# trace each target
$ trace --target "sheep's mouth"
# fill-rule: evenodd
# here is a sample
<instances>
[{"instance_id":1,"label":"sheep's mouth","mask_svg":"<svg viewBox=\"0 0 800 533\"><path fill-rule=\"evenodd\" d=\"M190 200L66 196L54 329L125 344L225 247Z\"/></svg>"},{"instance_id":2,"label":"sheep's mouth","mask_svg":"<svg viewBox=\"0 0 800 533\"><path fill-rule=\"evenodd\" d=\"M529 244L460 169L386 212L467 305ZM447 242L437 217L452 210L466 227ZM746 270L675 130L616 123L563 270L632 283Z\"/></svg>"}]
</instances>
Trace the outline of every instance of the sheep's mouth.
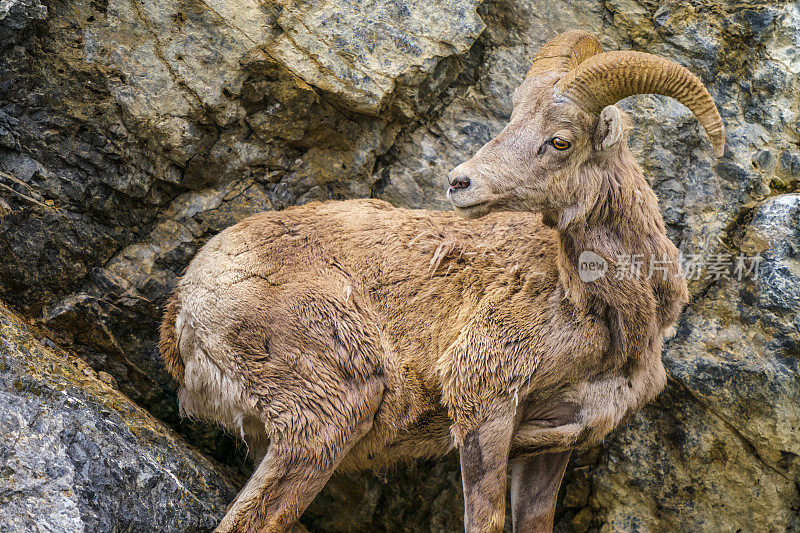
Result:
<instances>
[{"instance_id":1,"label":"sheep's mouth","mask_svg":"<svg viewBox=\"0 0 800 533\"><path fill-rule=\"evenodd\" d=\"M456 213L466 218L477 218L486 214L489 212L489 201L485 201L465 206L454 206Z\"/></svg>"}]
</instances>

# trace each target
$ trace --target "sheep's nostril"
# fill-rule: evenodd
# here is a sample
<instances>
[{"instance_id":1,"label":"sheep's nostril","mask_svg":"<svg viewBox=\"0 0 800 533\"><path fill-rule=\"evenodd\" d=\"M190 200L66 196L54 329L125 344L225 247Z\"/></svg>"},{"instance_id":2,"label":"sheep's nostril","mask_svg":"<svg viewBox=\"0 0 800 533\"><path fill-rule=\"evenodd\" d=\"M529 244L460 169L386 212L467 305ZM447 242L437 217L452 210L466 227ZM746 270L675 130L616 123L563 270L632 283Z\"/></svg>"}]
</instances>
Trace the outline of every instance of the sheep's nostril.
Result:
<instances>
[{"instance_id":1,"label":"sheep's nostril","mask_svg":"<svg viewBox=\"0 0 800 533\"><path fill-rule=\"evenodd\" d=\"M469 187L471 182L469 178L465 176L461 176L450 179L450 189L461 189Z\"/></svg>"}]
</instances>

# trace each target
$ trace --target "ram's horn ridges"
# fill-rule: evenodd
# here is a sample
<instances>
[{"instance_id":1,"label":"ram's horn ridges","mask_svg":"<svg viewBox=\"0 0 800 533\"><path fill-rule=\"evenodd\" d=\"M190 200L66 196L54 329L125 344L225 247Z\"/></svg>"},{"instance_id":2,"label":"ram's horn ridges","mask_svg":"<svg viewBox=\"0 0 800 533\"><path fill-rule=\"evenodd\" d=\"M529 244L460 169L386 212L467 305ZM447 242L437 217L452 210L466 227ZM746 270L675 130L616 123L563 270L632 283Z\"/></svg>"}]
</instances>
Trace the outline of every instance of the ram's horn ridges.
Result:
<instances>
[{"instance_id":1,"label":"ram's horn ridges","mask_svg":"<svg viewBox=\"0 0 800 533\"><path fill-rule=\"evenodd\" d=\"M625 97L637 94L657 94L672 97L690 109L704 128L713 145L715 156L723 156L725 139L724 126L715 103L700 79L676 62L647 53L631 51L612 51L598 54L588 58L560 79L555 88L564 96L588 112L599 113L605 106L614 104Z\"/></svg>"},{"instance_id":2,"label":"ram's horn ridges","mask_svg":"<svg viewBox=\"0 0 800 533\"><path fill-rule=\"evenodd\" d=\"M602 47L596 38L590 33L580 30L571 30L558 35L546 43L540 50L534 59L533 63L526 76L528 78L551 72L559 74L564 74L575 68L589 57L602 52Z\"/></svg>"}]
</instances>

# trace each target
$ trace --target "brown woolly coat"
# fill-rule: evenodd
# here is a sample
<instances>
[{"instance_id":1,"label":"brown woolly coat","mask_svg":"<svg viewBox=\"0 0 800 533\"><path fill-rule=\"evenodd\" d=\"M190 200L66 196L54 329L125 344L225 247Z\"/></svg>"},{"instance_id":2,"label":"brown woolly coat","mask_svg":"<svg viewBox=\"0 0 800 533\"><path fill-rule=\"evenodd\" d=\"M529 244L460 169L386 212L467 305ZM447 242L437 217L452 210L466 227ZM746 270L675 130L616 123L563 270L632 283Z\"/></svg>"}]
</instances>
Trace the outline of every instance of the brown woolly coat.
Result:
<instances>
[{"instance_id":1,"label":"brown woolly coat","mask_svg":"<svg viewBox=\"0 0 800 533\"><path fill-rule=\"evenodd\" d=\"M470 221L452 213L397 209L377 200L318 203L252 216L211 239L189 266L168 306L162 329L161 347L168 368L181 385L180 400L184 412L222 422L257 447L268 439L298 443L310 437L331 453L341 444L337 424L354 424L357 419L372 418L372 426L341 463L344 468L382 467L400 458L440 455L490 414L485 411L499 398L521 404L512 454L569 448L599 440L625 416L656 395L665 381L660 359L662 331L674 321L686 297L685 283L671 271L666 279L616 279L613 266L618 254L641 253L646 274L651 254L677 262L677 250L666 237L654 195L634 166L626 177L608 176L606 200L584 220L560 231L546 227L537 213L494 213ZM577 257L584 250L594 250L612 264L607 276L590 284L577 279Z\"/></svg>"}]
</instances>

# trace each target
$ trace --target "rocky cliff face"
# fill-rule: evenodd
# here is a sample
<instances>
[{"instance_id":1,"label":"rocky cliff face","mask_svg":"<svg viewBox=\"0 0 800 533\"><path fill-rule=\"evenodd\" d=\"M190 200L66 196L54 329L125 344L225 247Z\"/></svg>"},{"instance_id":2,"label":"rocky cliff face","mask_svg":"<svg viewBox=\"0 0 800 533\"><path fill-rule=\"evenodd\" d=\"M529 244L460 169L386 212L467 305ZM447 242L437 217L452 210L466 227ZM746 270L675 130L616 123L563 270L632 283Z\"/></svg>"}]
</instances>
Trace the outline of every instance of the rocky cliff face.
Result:
<instances>
[{"instance_id":1,"label":"rocky cliff face","mask_svg":"<svg viewBox=\"0 0 800 533\"><path fill-rule=\"evenodd\" d=\"M728 130L726 156L718 163L692 114L674 101L646 95L622 102L635 120L632 144L659 198L672 240L687 254L764 256L760 270L740 280L701 276L691 282L692 299L663 355L671 377L667 392L599 449L578 456L565 484L559 527L565 530L610 529L799 529L798 459L800 322L798 284L800 145L800 12L794 2L579 0L570 3L458 0L384 2L341 0L72 1L6 0L0 1L0 258L0 297L95 369L112 375L122 392L177 429L208 454L236 464L242 452L206 426L178 421L173 385L156 356L156 328L164 298L185 265L211 235L254 212L326 198L380 197L400 206L448 209L442 190L446 174L500 130L511 112L511 96L541 43L569 27L595 31L607 49L635 49L660 54L686 65L708 84ZM367 475L336 480L306 514L311 530L454 530L461 526L457 465L451 460L399 469L385 479Z\"/></svg>"}]
</instances>

